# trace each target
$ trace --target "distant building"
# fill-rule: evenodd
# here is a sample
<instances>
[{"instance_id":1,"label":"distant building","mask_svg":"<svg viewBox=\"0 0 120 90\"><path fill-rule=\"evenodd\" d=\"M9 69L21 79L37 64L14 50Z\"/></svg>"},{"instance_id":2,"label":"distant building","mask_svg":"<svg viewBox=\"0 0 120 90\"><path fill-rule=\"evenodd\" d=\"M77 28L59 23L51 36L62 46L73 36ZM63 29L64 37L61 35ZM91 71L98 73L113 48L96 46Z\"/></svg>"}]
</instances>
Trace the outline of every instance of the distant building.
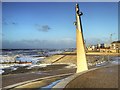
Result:
<instances>
[{"instance_id":1,"label":"distant building","mask_svg":"<svg viewBox=\"0 0 120 90\"><path fill-rule=\"evenodd\" d=\"M120 51L120 41L116 41L112 42L108 47L107 43L106 46L104 43L104 48L102 48L103 46L100 48L100 52L106 52L119 53Z\"/></svg>"},{"instance_id":2,"label":"distant building","mask_svg":"<svg viewBox=\"0 0 120 90\"><path fill-rule=\"evenodd\" d=\"M88 47L87 46L87 51L97 51L97 45L92 45Z\"/></svg>"},{"instance_id":3,"label":"distant building","mask_svg":"<svg viewBox=\"0 0 120 90\"><path fill-rule=\"evenodd\" d=\"M100 44L100 46L99 51L102 52L111 52L110 49L110 45L108 44L102 43L104 44Z\"/></svg>"},{"instance_id":4,"label":"distant building","mask_svg":"<svg viewBox=\"0 0 120 90\"><path fill-rule=\"evenodd\" d=\"M116 53L120 52L120 41L116 41L112 42L109 46L109 44L101 43L103 44L92 45L88 47L87 46L87 51L92 51L95 52L93 51L97 52L95 51L100 52L110 52L108 53L112 52L114 53L118 52Z\"/></svg>"},{"instance_id":5,"label":"distant building","mask_svg":"<svg viewBox=\"0 0 120 90\"><path fill-rule=\"evenodd\" d=\"M98 50L101 46L101 44L97 44L97 48Z\"/></svg>"},{"instance_id":6,"label":"distant building","mask_svg":"<svg viewBox=\"0 0 120 90\"><path fill-rule=\"evenodd\" d=\"M115 41L111 43L110 48L112 50L116 52L120 52L120 41Z\"/></svg>"},{"instance_id":7,"label":"distant building","mask_svg":"<svg viewBox=\"0 0 120 90\"><path fill-rule=\"evenodd\" d=\"M112 41L110 48L113 49L120 49L120 41L114 41L113 43Z\"/></svg>"}]
</instances>

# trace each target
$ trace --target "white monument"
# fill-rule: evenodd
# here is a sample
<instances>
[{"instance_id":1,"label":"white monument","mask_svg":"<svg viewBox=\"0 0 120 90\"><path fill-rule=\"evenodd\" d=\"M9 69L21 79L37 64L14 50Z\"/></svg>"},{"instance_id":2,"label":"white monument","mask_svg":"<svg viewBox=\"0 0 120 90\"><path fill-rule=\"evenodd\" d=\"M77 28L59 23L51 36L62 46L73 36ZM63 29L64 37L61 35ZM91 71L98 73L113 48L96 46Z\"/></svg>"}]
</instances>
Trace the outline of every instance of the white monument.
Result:
<instances>
[{"instance_id":1,"label":"white monument","mask_svg":"<svg viewBox=\"0 0 120 90\"><path fill-rule=\"evenodd\" d=\"M80 16L82 15L82 12L79 13L79 6L80 5L76 4L76 20L75 24L76 26L76 42L77 56L77 73L87 70L88 70L87 62L86 57L85 47L83 34L81 20Z\"/></svg>"}]
</instances>

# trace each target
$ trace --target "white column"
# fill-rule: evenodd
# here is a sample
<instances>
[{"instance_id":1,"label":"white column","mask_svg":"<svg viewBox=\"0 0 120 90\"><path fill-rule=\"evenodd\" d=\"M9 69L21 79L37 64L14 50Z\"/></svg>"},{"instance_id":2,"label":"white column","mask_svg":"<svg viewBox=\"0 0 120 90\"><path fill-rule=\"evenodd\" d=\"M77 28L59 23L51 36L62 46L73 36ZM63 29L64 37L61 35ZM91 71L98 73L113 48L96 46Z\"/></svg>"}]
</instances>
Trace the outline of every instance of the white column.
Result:
<instances>
[{"instance_id":1,"label":"white column","mask_svg":"<svg viewBox=\"0 0 120 90\"><path fill-rule=\"evenodd\" d=\"M84 41L82 29L81 21L80 16L83 14L81 13L80 15L79 11L79 7L77 3L76 6L76 42L77 56L77 73L87 70L88 70L88 68L86 59L86 55Z\"/></svg>"}]
</instances>

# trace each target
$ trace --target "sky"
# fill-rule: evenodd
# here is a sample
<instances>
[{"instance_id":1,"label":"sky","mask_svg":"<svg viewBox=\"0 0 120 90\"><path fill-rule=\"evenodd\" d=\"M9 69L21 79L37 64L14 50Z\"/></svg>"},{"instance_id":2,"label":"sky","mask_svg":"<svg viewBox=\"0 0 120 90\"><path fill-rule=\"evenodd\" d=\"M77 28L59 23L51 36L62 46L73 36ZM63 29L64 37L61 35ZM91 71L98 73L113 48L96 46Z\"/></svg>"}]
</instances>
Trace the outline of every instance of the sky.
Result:
<instances>
[{"instance_id":1,"label":"sky","mask_svg":"<svg viewBox=\"0 0 120 90\"><path fill-rule=\"evenodd\" d=\"M20 49L25 48L23 49L34 48L75 48L76 46L76 28L73 23L74 23L76 19L75 14L75 2L3 2L2 5L2 47L8 49L8 48L15 49ZM118 3L116 2L78 2L80 9L83 13L83 15L81 16L83 31L84 38L86 42L86 45L90 45L100 43L109 43L110 41L110 34L112 34L112 41L117 40L118 38Z\"/></svg>"}]
</instances>

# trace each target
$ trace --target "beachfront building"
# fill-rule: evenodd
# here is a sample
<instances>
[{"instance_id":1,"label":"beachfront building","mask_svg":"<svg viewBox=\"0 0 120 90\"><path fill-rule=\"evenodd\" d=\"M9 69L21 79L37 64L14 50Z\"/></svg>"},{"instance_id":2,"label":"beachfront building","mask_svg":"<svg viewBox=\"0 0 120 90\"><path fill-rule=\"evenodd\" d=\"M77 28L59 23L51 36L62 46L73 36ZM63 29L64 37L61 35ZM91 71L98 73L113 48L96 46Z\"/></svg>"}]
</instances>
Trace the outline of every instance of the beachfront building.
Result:
<instances>
[{"instance_id":1,"label":"beachfront building","mask_svg":"<svg viewBox=\"0 0 120 90\"><path fill-rule=\"evenodd\" d=\"M120 51L120 41L115 41L113 42L112 42L110 46L110 50L111 52L115 52L119 53Z\"/></svg>"},{"instance_id":2,"label":"beachfront building","mask_svg":"<svg viewBox=\"0 0 120 90\"><path fill-rule=\"evenodd\" d=\"M109 48L114 49L120 49L120 41L115 41L111 43L111 47Z\"/></svg>"},{"instance_id":3,"label":"beachfront building","mask_svg":"<svg viewBox=\"0 0 120 90\"><path fill-rule=\"evenodd\" d=\"M113 53L120 53L120 41L115 41L110 44L108 44L102 43L103 44L92 45L88 47L87 46L87 51L90 52L100 52Z\"/></svg>"},{"instance_id":4,"label":"beachfront building","mask_svg":"<svg viewBox=\"0 0 120 90\"><path fill-rule=\"evenodd\" d=\"M88 53L90 51L96 51L97 49L96 45L92 45L88 47L87 48Z\"/></svg>"},{"instance_id":5,"label":"beachfront building","mask_svg":"<svg viewBox=\"0 0 120 90\"><path fill-rule=\"evenodd\" d=\"M110 52L111 52L110 49L110 45L108 44L104 44L106 43L100 45L102 46L99 48L99 52L107 52L105 53Z\"/></svg>"},{"instance_id":6,"label":"beachfront building","mask_svg":"<svg viewBox=\"0 0 120 90\"><path fill-rule=\"evenodd\" d=\"M88 51L95 52L99 52L101 48L102 49L103 49L107 46L104 46L107 44L101 43L103 44L92 45L88 47L87 48Z\"/></svg>"}]
</instances>

